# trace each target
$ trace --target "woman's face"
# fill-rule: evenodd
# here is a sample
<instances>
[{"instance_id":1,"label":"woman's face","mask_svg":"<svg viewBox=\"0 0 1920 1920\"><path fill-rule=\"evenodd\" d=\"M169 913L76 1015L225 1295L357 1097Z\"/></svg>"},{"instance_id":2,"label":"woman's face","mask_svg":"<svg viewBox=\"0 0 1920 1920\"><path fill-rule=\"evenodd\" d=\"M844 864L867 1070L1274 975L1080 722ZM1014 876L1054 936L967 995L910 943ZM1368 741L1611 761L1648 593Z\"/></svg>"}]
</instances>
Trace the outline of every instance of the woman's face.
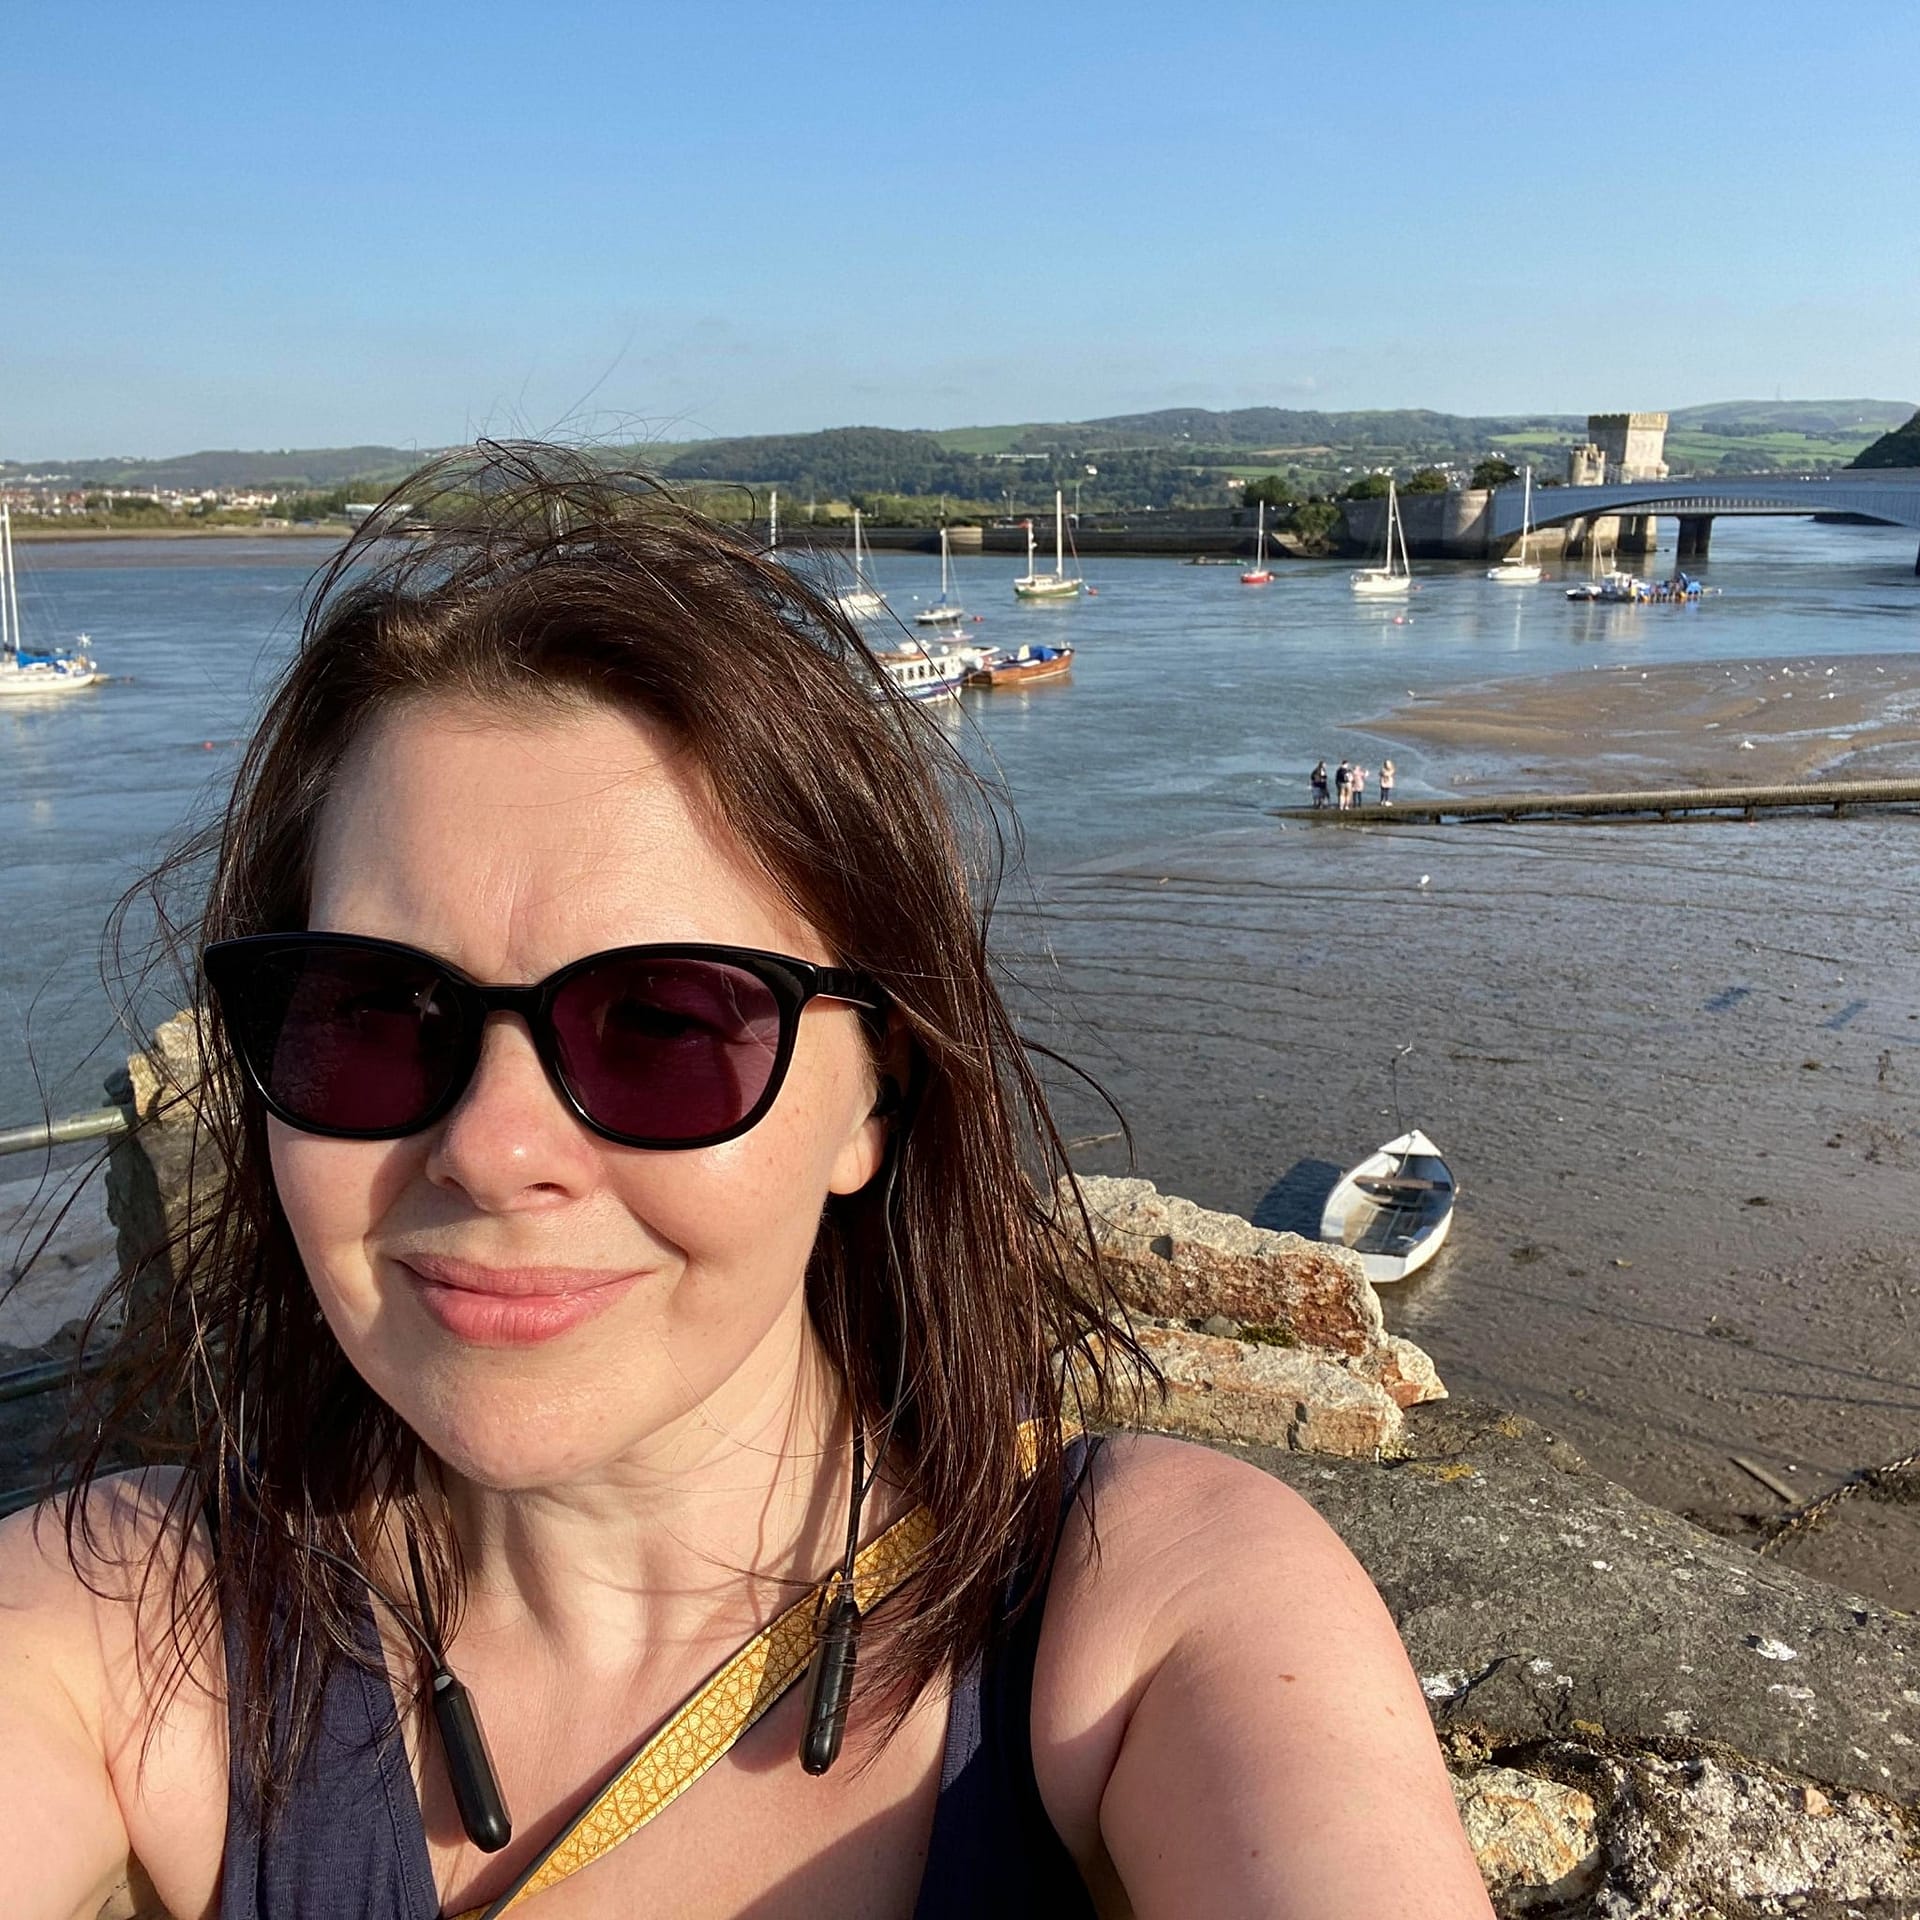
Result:
<instances>
[{"instance_id":1,"label":"woman's face","mask_svg":"<svg viewBox=\"0 0 1920 1920\"><path fill-rule=\"evenodd\" d=\"M703 1409L730 1431L783 1407L809 1354L802 1279L827 1195L857 1189L876 1171L883 1148L870 1056L855 1009L817 1000L802 1014L791 1067L771 1112L745 1135L713 1147L667 1152L623 1148L591 1134L558 1099L518 1018L491 1018L474 1078L454 1111L425 1132L390 1143L325 1140L269 1122L275 1183L321 1309L355 1368L453 1470L500 1488L551 1484L588 1474ZM450 697L405 704L374 723L349 756L320 819L310 926L389 938L429 951L485 983L529 983L595 950L659 941L712 941L834 961L712 809L699 776L655 727L601 706L527 718Z\"/></svg>"}]
</instances>

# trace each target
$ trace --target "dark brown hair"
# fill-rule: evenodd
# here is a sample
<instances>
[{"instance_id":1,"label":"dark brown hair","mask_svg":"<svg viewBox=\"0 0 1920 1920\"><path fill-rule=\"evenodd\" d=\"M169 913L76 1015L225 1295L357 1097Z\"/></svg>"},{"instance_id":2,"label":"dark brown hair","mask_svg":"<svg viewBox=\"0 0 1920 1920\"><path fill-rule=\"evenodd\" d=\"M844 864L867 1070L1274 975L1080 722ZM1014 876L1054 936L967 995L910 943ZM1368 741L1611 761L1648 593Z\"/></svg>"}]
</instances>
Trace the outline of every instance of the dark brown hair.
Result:
<instances>
[{"instance_id":1,"label":"dark brown hair","mask_svg":"<svg viewBox=\"0 0 1920 1920\"><path fill-rule=\"evenodd\" d=\"M174 876L212 859L203 916L176 929L184 944L306 926L315 825L345 755L372 718L401 700L447 692L523 710L583 699L627 708L666 728L701 768L725 820L842 963L876 977L909 1033L916 1066L893 1179L830 1203L806 1275L814 1323L869 1433L886 1424L898 1366L907 1386L893 1428L893 1458L934 1521L934 1539L903 1603L869 1631L860 1682L901 1711L943 1664L969 1660L990 1636L997 1591L1019 1565L1044 1563L1055 1531L1063 1398L1116 1359L1141 1364L1099 1279L1085 1219L1057 1213L1052 1190L1067 1161L1035 1070L996 989L986 941L992 882L953 802L978 788L945 735L888 688L854 629L804 578L640 476L560 448L486 445L438 460L395 490L424 524L407 538L365 529L319 578L296 655L268 700L218 827L174 859ZM417 1494L423 1445L354 1372L319 1313L272 1186L263 1113L241 1086L216 1009L202 1013L204 1082L173 1092L192 1106L199 1188L158 1280L122 1279L120 1332L82 1472L97 1470L129 1411L160 1399L179 1409L177 1521L211 1493L220 1523L212 1579L173 1588L176 1647L207 1632L214 1600L245 1651L243 1767L269 1798L285 1783L333 1664L364 1657L365 1587L337 1562L368 1564L391 1518L408 1518L427 1545L441 1619L458 1617L458 1557ZM1018 1428L1037 1421L1038 1471L1025 1471ZM68 1506L70 1541L88 1509Z\"/></svg>"}]
</instances>

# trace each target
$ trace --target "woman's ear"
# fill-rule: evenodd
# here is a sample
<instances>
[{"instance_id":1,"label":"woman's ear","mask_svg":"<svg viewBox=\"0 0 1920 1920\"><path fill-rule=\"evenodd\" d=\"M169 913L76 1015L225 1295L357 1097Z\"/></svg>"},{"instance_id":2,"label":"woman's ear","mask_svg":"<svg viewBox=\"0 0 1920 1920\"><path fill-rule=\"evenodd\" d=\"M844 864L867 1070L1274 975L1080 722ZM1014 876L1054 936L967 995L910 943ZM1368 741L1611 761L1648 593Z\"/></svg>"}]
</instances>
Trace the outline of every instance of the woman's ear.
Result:
<instances>
[{"instance_id":1,"label":"woman's ear","mask_svg":"<svg viewBox=\"0 0 1920 1920\"><path fill-rule=\"evenodd\" d=\"M838 1157L829 1184L833 1193L850 1194L863 1189L885 1165L887 1153L905 1119L906 1098L905 1077L910 1071L909 1050L905 1035L896 1027L889 1032L870 1107Z\"/></svg>"}]
</instances>

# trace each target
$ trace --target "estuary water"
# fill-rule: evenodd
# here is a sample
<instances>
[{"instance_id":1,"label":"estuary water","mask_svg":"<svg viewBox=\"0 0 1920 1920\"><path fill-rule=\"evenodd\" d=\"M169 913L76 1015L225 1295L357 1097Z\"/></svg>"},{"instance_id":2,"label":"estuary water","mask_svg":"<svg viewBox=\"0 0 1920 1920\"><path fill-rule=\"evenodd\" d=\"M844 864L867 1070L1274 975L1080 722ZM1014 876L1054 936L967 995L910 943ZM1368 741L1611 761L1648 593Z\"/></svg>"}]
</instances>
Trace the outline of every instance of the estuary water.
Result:
<instances>
[{"instance_id":1,"label":"estuary water","mask_svg":"<svg viewBox=\"0 0 1920 1920\"><path fill-rule=\"evenodd\" d=\"M981 617L965 637L1000 644L1070 637L1077 649L1071 683L966 698L944 718L979 765L997 768L1021 817L1029 867L1044 873L1259 822L1263 809L1306 800L1306 771L1317 758L1396 756L1405 795L1459 777L1460 754L1430 764L1418 749L1392 749L1354 725L1405 699L1493 678L1620 663L1902 652L1920 647L1920 589L1909 532L1723 519L1705 573L1723 591L1699 606L1618 608L1567 603L1558 587L1498 588L1473 567L1422 567L1420 589L1400 608L1352 599L1345 563L1280 563L1272 586L1243 588L1236 567L1194 567L1154 558L1089 561L1090 596L1066 606L1017 606L1007 557L956 560L956 594ZM99 974L101 932L112 901L219 799L259 701L296 640L304 588L329 549L311 539L31 544L19 548L28 638L61 642L84 630L112 682L78 696L0 705L0 1125L96 1105L103 1075L122 1057ZM938 591L932 557L881 553L876 580L903 619Z\"/></svg>"}]
</instances>

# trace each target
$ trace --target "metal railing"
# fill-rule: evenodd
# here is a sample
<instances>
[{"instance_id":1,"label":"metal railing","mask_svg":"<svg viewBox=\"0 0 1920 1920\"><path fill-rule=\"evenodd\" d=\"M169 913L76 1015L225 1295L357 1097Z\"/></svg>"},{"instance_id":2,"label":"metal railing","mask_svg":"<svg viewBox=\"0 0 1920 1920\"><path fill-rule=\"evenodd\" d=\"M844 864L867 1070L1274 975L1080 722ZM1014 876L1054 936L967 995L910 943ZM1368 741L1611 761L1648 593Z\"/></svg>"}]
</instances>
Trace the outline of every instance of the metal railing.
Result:
<instances>
[{"instance_id":1,"label":"metal railing","mask_svg":"<svg viewBox=\"0 0 1920 1920\"><path fill-rule=\"evenodd\" d=\"M128 1109L115 1106L57 1120L39 1122L0 1130L0 1156L47 1149L54 1146L94 1139L115 1137L131 1129L132 1117Z\"/></svg>"}]
</instances>

